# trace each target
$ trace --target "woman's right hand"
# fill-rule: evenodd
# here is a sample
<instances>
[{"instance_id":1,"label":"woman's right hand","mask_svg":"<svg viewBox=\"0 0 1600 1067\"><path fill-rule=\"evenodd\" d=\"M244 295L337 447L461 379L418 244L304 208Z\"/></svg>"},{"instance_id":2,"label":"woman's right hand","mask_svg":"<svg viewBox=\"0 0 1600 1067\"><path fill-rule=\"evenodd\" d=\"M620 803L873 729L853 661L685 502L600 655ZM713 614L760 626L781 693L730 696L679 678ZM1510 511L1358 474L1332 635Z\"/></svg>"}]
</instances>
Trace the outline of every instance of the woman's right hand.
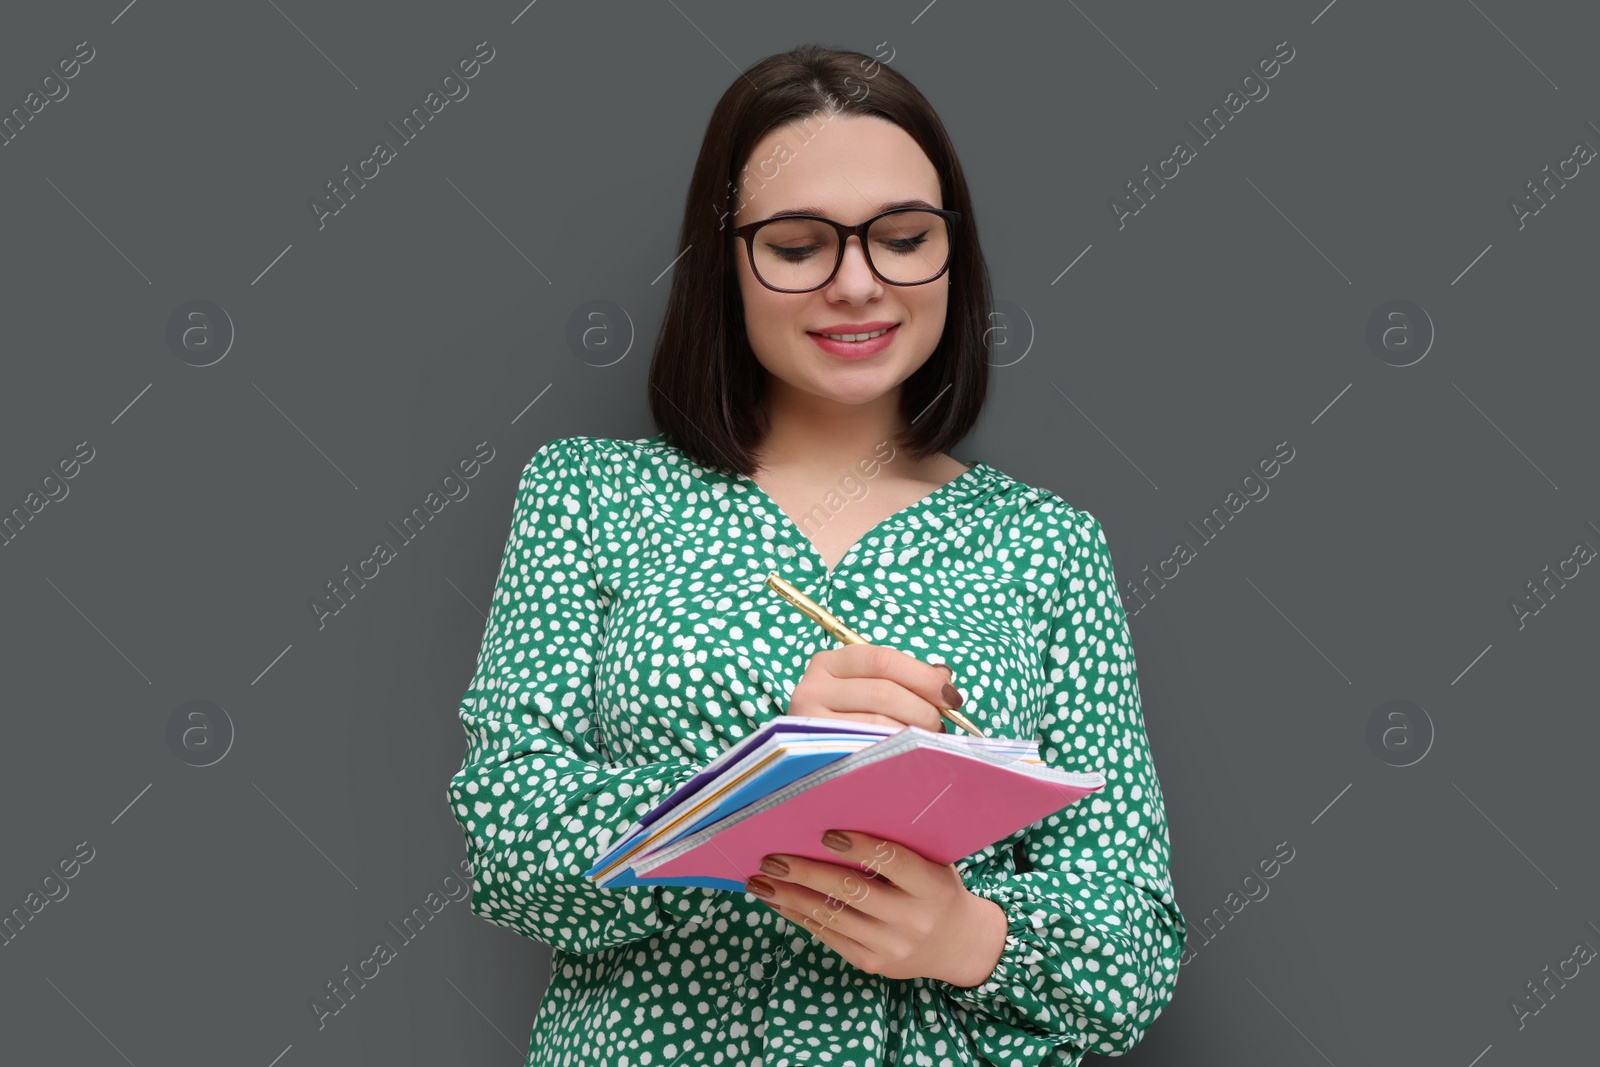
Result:
<instances>
[{"instance_id":1,"label":"woman's right hand","mask_svg":"<svg viewBox=\"0 0 1600 1067\"><path fill-rule=\"evenodd\" d=\"M863 720L891 727L916 726L934 733L948 733L940 708L960 707L962 696L950 683L954 671L946 666L926 663L893 647L868 644L852 644L816 652L795 688L786 715Z\"/></svg>"}]
</instances>

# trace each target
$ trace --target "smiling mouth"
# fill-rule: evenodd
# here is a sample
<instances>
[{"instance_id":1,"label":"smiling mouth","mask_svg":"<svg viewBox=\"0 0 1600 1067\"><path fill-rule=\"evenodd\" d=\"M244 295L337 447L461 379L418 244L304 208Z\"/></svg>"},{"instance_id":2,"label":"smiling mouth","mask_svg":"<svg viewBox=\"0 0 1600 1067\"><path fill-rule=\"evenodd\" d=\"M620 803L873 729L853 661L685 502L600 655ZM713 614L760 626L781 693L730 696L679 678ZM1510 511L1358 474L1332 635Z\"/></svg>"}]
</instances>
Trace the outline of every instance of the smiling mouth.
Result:
<instances>
[{"instance_id":1,"label":"smiling mouth","mask_svg":"<svg viewBox=\"0 0 1600 1067\"><path fill-rule=\"evenodd\" d=\"M866 333L846 334L817 333L812 331L817 336L826 337L833 340L852 343L864 341L879 337L887 333L895 327L891 327Z\"/></svg>"}]
</instances>

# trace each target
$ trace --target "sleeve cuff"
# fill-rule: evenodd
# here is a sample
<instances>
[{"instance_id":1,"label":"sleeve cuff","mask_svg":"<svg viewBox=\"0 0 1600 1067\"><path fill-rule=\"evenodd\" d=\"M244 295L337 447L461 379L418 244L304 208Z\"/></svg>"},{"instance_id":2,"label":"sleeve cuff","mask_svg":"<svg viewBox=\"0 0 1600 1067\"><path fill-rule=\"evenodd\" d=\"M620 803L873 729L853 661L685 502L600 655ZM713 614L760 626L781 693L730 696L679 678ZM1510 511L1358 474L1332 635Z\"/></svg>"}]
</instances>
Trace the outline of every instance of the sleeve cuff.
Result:
<instances>
[{"instance_id":1,"label":"sleeve cuff","mask_svg":"<svg viewBox=\"0 0 1600 1067\"><path fill-rule=\"evenodd\" d=\"M1034 984L1035 966L1044 959L1042 951L1044 919L1026 897L1001 880L981 882L968 886L968 891L1001 907L1007 917L1007 930L1004 946L997 963L989 978L975 987L961 987L944 983L952 996L991 1010L995 1001L1009 999L1004 995L1016 986L1024 997Z\"/></svg>"},{"instance_id":2,"label":"sleeve cuff","mask_svg":"<svg viewBox=\"0 0 1600 1067\"><path fill-rule=\"evenodd\" d=\"M968 1040L987 1062L1037 1067L1054 1054L1064 1067L1079 1064L1083 1050L1064 1046L1061 1038L1041 1032L1028 1021L1027 1006L1041 1000L1041 967L1048 944L1045 931L1046 917L1020 887L1012 885L1005 877L978 880L968 886L968 891L1001 907L1007 917L1007 932L1001 956L989 977L977 986L961 987L936 979L928 980L950 1000Z\"/></svg>"}]
</instances>

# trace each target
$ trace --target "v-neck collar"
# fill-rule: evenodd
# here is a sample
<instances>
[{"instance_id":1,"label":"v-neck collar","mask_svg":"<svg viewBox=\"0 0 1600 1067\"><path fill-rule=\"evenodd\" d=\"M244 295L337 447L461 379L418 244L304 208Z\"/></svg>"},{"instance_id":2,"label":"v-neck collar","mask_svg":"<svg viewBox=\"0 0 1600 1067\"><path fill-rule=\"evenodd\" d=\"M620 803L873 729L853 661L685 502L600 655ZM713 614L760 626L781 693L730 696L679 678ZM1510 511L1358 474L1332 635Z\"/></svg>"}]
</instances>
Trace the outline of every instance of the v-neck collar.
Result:
<instances>
[{"instance_id":1,"label":"v-neck collar","mask_svg":"<svg viewBox=\"0 0 1600 1067\"><path fill-rule=\"evenodd\" d=\"M982 461L975 461L963 473L881 520L859 537L832 567L827 566L821 552L791 516L750 475L694 465L739 489L731 496L743 506L759 511L794 543L797 551L807 553L826 579L831 579L835 572L853 559L863 548L886 532L900 526L915 517L926 516L932 519L935 526L941 525L940 513L949 511L950 507L990 483L1001 473ZM687 455L666 441L662 433L646 438L647 443L670 449L675 454L688 461Z\"/></svg>"},{"instance_id":2,"label":"v-neck collar","mask_svg":"<svg viewBox=\"0 0 1600 1067\"><path fill-rule=\"evenodd\" d=\"M970 485L983 481L991 469L980 461L972 464L967 471L934 489L917 500L881 520L859 537L831 567L826 564L821 552L793 518L750 476L741 473L735 478L772 518L785 528L790 537L808 547L812 560L821 566L824 577L831 579L836 570L852 560L865 545L891 528L897 527L916 514L937 510L948 500L959 495Z\"/></svg>"}]
</instances>

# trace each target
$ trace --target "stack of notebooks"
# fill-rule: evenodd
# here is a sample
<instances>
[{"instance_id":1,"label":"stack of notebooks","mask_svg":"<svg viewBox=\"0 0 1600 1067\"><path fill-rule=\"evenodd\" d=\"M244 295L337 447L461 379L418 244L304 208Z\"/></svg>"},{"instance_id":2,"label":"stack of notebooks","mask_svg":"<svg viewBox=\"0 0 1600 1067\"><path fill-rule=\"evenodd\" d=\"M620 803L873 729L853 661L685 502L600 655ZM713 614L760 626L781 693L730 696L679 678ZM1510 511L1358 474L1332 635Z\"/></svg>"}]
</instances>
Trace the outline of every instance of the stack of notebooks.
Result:
<instances>
[{"instance_id":1,"label":"stack of notebooks","mask_svg":"<svg viewBox=\"0 0 1600 1067\"><path fill-rule=\"evenodd\" d=\"M929 732L917 727L889 727L829 718L780 715L729 749L636 822L585 876L602 888L663 884L743 891L767 854L783 854L839 863L842 858L820 843L827 829L856 830L901 844L931 861L945 865L970 855L1105 787L1101 773L1070 773L1044 764L1034 741Z\"/></svg>"}]
</instances>

